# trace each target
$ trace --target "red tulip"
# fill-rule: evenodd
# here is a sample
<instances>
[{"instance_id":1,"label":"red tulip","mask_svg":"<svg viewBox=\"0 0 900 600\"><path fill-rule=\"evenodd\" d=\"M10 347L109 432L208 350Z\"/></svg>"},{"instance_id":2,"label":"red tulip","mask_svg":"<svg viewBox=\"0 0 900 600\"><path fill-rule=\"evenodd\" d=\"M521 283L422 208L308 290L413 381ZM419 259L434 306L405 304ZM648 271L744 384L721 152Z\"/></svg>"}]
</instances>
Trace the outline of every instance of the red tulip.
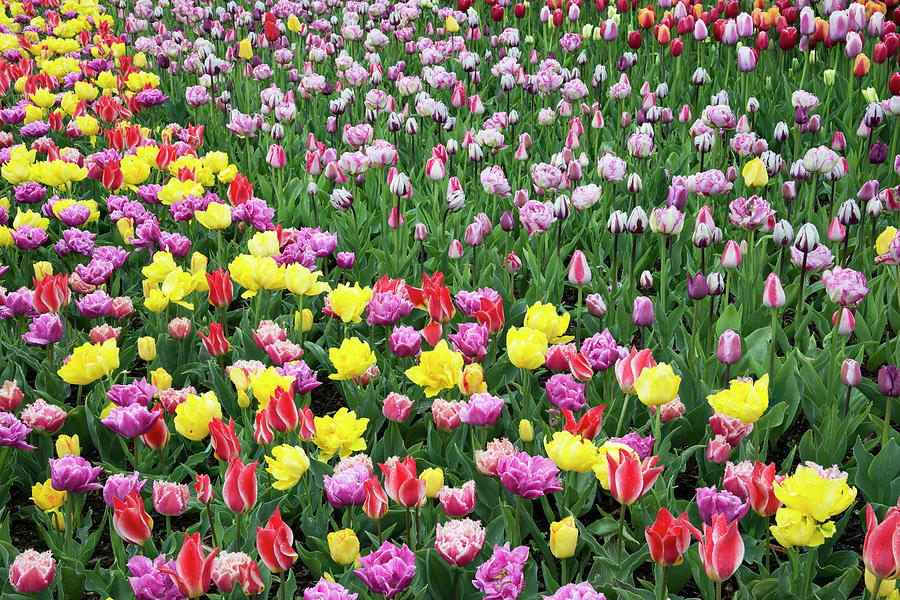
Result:
<instances>
[{"instance_id":1,"label":"red tulip","mask_svg":"<svg viewBox=\"0 0 900 600\"><path fill-rule=\"evenodd\" d=\"M104 129L104 133L107 140L108 147L116 150L121 153L124 149L124 138L122 130L118 129L110 130L112 129Z\"/></svg>"},{"instance_id":2,"label":"red tulip","mask_svg":"<svg viewBox=\"0 0 900 600\"><path fill-rule=\"evenodd\" d=\"M521 19L524 18L526 11L526 7L524 3L517 3L514 7L514 14L517 19Z\"/></svg>"},{"instance_id":3,"label":"red tulip","mask_svg":"<svg viewBox=\"0 0 900 600\"><path fill-rule=\"evenodd\" d=\"M491 9L491 19L496 22L502 21L504 16L504 8L498 5L494 5Z\"/></svg>"},{"instance_id":4,"label":"red tulip","mask_svg":"<svg viewBox=\"0 0 900 600\"><path fill-rule=\"evenodd\" d=\"M592 278L591 271L585 254L580 250L576 250L571 257L568 273L568 281L573 285L581 287L590 283Z\"/></svg>"},{"instance_id":5,"label":"red tulip","mask_svg":"<svg viewBox=\"0 0 900 600\"><path fill-rule=\"evenodd\" d=\"M882 64L887 61L888 55L888 50L886 44L882 42L877 42L874 47L873 52L873 61L878 64Z\"/></svg>"},{"instance_id":6,"label":"red tulip","mask_svg":"<svg viewBox=\"0 0 900 600\"><path fill-rule=\"evenodd\" d=\"M292 393L278 386L275 391L266 407L267 418L269 424L272 429L281 433L286 433L296 429L299 421L299 416L298 411L294 402Z\"/></svg>"},{"instance_id":7,"label":"red tulip","mask_svg":"<svg viewBox=\"0 0 900 600\"><path fill-rule=\"evenodd\" d=\"M577 381L584 382L591 380L593 376L593 370L588 359L584 354L585 353L578 351L580 352L573 352L568 354L567 358L570 371Z\"/></svg>"},{"instance_id":8,"label":"red tulip","mask_svg":"<svg viewBox=\"0 0 900 600\"><path fill-rule=\"evenodd\" d=\"M658 456L653 456L641 461L635 454L627 452L611 453L606 454L608 466L608 474L611 494L620 504L631 505L641 497L655 482L663 468L654 466L658 460Z\"/></svg>"},{"instance_id":9,"label":"red tulip","mask_svg":"<svg viewBox=\"0 0 900 600\"><path fill-rule=\"evenodd\" d=\"M233 285L231 280L229 271L224 270L220 266L215 272L205 274L209 288L208 293L208 299L210 304L219 308L227 307L231 304L233 297Z\"/></svg>"},{"instance_id":10,"label":"red tulip","mask_svg":"<svg viewBox=\"0 0 900 600\"><path fill-rule=\"evenodd\" d=\"M423 285L421 289L406 285L406 290L413 305L423 309L427 310L432 320L441 323L448 323L455 313L455 308L452 302L449 288L443 285L444 277L443 272L436 272L430 277L423 273Z\"/></svg>"},{"instance_id":11,"label":"red tulip","mask_svg":"<svg viewBox=\"0 0 900 600\"><path fill-rule=\"evenodd\" d=\"M122 187L124 183L124 175L120 167L119 161L114 160L104 163L102 175L102 185L106 188L112 191L115 191Z\"/></svg>"},{"instance_id":12,"label":"red tulip","mask_svg":"<svg viewBox=\"0 0 900 600\"><path fill-rule=\"evenodd\" d=\"M225 339L223 329L221 324L215 322L210 324L209 334L206 335L201 332L197 332L202 339L204 346L209 354L215 357L221 356L228 352L230 346L229 342Z\"/></svg>"},{"instance_id":13,"label":"red tulip","mask_svg":"<svg viewBox=\"0 0 900 600\"><path fill-rule=\"evenodd\" d=\"M125 542L138 545L142 545L148 541L152 535L153 522L150 516L146 513L143 501L136 490L126 496L124 501L114 497L113 502L114 513L112 521L114 530Z\"/></svg>"},{"instance_id":14,"label":"red tulip","mask_svg":"<svg viewBox=\"0 0 900 600\"><path fill-rule=\"evenodd\" d=\"M257 445L269 445L274 439L274 434L268 420L267 411L264 409L256 414L254 424L254 440Z\"/></svg>"},{"instance_id":15,"label":"red tulip","mask_svg":"<svg viewBox=\"0 0 900 600\"><path fill-rule=\"evenodd\" d=\"M230 184L227 193L228 199L233 206L243 205L253 197L253 185L247 178L240 174L237 174Z\"/></svg>"},{"instance_id":16,"label":"red tulip","mask_svg":"<svg viewBox=\"0 0 900 600\"><path fill-rule=\"evenodd\" d=\"M298 435L303 442L308 442L312 440L316 432L314 416L309 406L304 406L298 411L299 421Z\"/></svg>"},{"instance_id":17,"label":"red tulip","mask_svg":"<svg viewBox=\"0 0 900 600\"><path fill-rule=\"evenodd\" d=\"M788 27L781 30L779 34L779 47L784 51L788 51L794 48L797 43L798 33L795 27Z\"/></svg>"},{"instance_id":18,"label":"red tulip","mask_svg":"<svg viewBox=\"0 0 900 600\"><path fill-rule=\"evenodd\" d=\"M782 503L774 495L774 485L776 481L776 467L774 463L766 464L756 461L749 479L746 484L752 509L760 516L766 517L773 516Z\"/></svg>"},{"instance_id":19,"label":"red tulip","mask_svg":"<svg viewBox=\"0 0 900 600\"><path fill-rule=\"evenodd\" d=\"M701 545L700 554L707 577L716 582L721 582L731 577L736 571L743 560L745 548L738 529L738 521L728 522L723 514L714 514L712 518L712 526L703 524L703 536L697 535Z\"/></svg>"},{"instance_id":20,"label":"red tulip","mask_svg":"<svg viewBox=\"0 0 900 600\"><path fill-rule=\"evenodd\" d=\"M195 483L193 485L197 494L197 500L202 504L209 504L214 498L214 492L211 485L210 477L206 474L197 474Z\"/></svg>"},{"instance_id":21,"label":"red tulip","mask_svg":"<svg viewBox=\"0 0 900 600\"><path fill-rule=\"evenodd\" d=\"M896 72L890 75L889 82L889 89L892 95L900 95L900 73Z\"/></svg>"},{"instance_id":22,"label":"red tulip","mask_svg":"<svg viewBox=\"0 0 900 600\"><path fill-rule=\"evenodd\" d=\"M168 170L169 165L177 156L177 149L174 145L164 144L159 146L159 150L156 157L156 165L159 170Z\"/></svg>"},{"instance_id":23,"label":"red tulip","mask_svg":"<svg viewBox=\"0 0 900 600\"><path fill-rule=\"evenodd\" d=\"M35 278L33 280L35 287L33 298L34 307L40 314L51 313L58 313L60 309L68 305L71 300L71 291L69 287L69 273L60 273L55 275L47 275L39 283Z\"/></svg>"},{"instance_id":24,"label":"red tulip","mask_svg":"<svg viewBox=\"0 0 900 600\"><path fill-rule=\"evenodd\" d=\"M483 297L480 300L480 310L476 311L473 316L478 320L479 324L486 326L491 334L495 334L501 331L505 322L502 298L499 297L495 302Z\"/></svg>"},{"instance_id":25,"label":"red tulip","mask_svg":"<svg viewBox=\"0 0 900 600\"><path fill-rule=\"evenodd\" d=\"M196 533L191 536L185 535L185 541L177 557L175 571L167 566L160 566L159 570L170 575L177 585L181 594L188 598L197 598L206 594L210 587L213 561L220 548L214 548L208 556L204 555L200 533Z\"/></svg>"},{"instance_id":26,"label":"red tulip","mask_svg":"<svg viewBox=\"0 0 900 600\"><path fill-rule=\"evenodd\" d=\"M416 462L411 456L407 456L402 462L398 461L389 466L384 464L378 464L386 477L385 488L389 497L402 506L409 508L423 506L426 496L426 485L425 481L418 479L416 473Z\"/></svg>"},{"instance_id":27,"label":"red tulip","mask_svg":"<svg viewBox=\"0 0 900 600\"><path fill-rule=\"evenodd\" d=\"M630 48L637 50L641 46L642 38L641 32L637 31L633 31L629 33L627 42Z\"/></svg>"},{"instance_id":28,"label":"red tulip","mask_svg":"<svg viewBox=\"0 0 900 600\"><path fill-rule=\"evenodd\" d=\"M259 554L266 566L274 573L280 573L289 570L299 556L293 548L294 537L291 528L282 521L279 509L277 507L264 528L257 527L257 536L256 543Z\"/></svg>"},{"instance_id":29,"label":"red tulip","mask_svg":"<svg viewBox=\"0 0 900 600\"><path fill-rule=\"evenodd\" d=\"M388 509L388 498L377 477L371 476L364 484L366 498L363 505L363 510L369 518L377 520L383 517L386 513Z\"/></svg>"},{"instance_id":30,"label":"red tulip","mask_svg":"<svg viewBox=\"0 0 900 600\"><path fill-rule=\"evenodd\" d=\"M209 427L211 435L211 441L215 457L219 460L229 462L232 458L240 455L241 447L240 442L236 435L235 426L233 418L229 418L229 423L227 426L221 418L215 418L210 422Z\"/></svg>"},{"instance_id":31,"label":"red tulip","mask_svg":"<svg viewBox=\"0 0 900 600\"><path fill-rule=\"evenodd\" d=\"M633 347L631 351L627 357L617 360L615 367L615 373L621 389L626 393L633 393L634 382L643 370L648 367L656 366L656 363L652 356L651 350L645 349L639 352Z\"/></svg>"},{"instance_id":32,"label":"red tulip","mask_svg":"<svg viewBox=\"0 0 900 600\"><path fill-rule=\"evenodd\" d=\"M238 579L241 585L241 589L244 595L250 597L254 597L263 591L265 584L260 575L258 565L256 561L251 560L242 564L238 570Z\"/></svg>"},{"instance_id":33,"label":"red tulip","mask_svg":"<svg viewBox=\"0 0 900 600\"><path fill-rule=\"evenodd\" d=\"M257 495L256 461L245 465L240 458L236 457L229 460L223 485L223 499L230 510L237 514L244 514L250 511L256 503Z\"/></svg>"},{"instance_id":34,"label":"red tulip","mask_svg":"<svg viewBox=\"0 0 900 600\"><path fill-rule=\"evenodd\" d=\"M572 411L568 409L561 409L565 419L565 430L571 433L580 435L587 440L592 440L599 431L602 424L602 414L607 405L601 405L589 409L576 423Z\"/></svg>"},{"instance_id":35,"label":"red tulip","mask_svg":"<svg viewBox=\"0 0 900 600\"><path fill-rule=\"evenodd\" d=\"M669 47L669 51L671 56L676 58L680 56L683 52L684 48L684 42L679 38L675 38L671 43Z\"/></svg>"},{"instance_id":36,"label":"red tulip","mask_svg":"<svg viewBox=\"0 0 900 600\"><path fill-rule=\"evenodd\" d=\"M864 542L862 557L867 569L873 573L876 578L892 580L900 577L900 509L894 508L889 509L883 521L879 524L871 505L867 504L866 516L867 530Z\"/></svg>"},{"instance_id":37,"label":"red tulip","mask_svg":"<svg viewBox=\"0 0 900 600\"><path fill-rule=\"evenodd\" d=\"M664 507L660 507L657 518L653 525L645 528L645 536L650 552L653 561L664 567L677 565L683 563L683 556L691 542L691 533L698 537L700 533L689 521L687 513L681 514L677 519Z\"/></svg>"},{"instance_id":38,"label":"red tulip","mask_svg":"<svg viewBox=\"0 0 900 600\"><path fill-rule=\"evenodd\" d=\"M159 417L149 431L140 436L141 441L150 449L155 450L161 450L166 446L170 438L170 433L163 417ZM163 405L158 403L151 410L163 411Z\"/></svg>"}]
</instances>

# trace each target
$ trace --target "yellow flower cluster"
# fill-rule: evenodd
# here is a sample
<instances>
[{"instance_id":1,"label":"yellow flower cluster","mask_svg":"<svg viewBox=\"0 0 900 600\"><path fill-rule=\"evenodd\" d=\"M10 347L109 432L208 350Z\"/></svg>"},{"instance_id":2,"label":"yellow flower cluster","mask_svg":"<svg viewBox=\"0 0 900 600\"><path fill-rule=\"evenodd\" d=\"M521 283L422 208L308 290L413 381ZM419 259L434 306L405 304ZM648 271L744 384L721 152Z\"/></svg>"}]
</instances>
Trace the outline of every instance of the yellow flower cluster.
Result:
<instances>
[{"instance_id":1,"label":"yellow flower cluster","mask_svg":"<svg viewBox=\"0 0 900 600\"><path fill-rule=\"evenodd\" d=\"M734 418L738 418L744 424L754 423L761 417L768 407L769 401L768 393L769 381L769 375L765 375L755 382L748 380L737 379L730 381L730 387L706 398L716 413L721 413Z\"/></svg>"},{"instance_id":2,"label":"yellow flower cluster","mask_svg":"<svg viewBox=\"0 0 900 600\"><path fill-rule=\"evenodd\" d=\"M774 486L774 495L784 504L775 512L776 524L770 527L771 532L779 543L785 547L803 546L814 547L822 544L835 533L835 525L831 519L847 509L856 500L857 488L847 485L847 475L842 473L831 475L824 473L820 466L797 466L795 473Z\"/></svg>"}]
</instances>

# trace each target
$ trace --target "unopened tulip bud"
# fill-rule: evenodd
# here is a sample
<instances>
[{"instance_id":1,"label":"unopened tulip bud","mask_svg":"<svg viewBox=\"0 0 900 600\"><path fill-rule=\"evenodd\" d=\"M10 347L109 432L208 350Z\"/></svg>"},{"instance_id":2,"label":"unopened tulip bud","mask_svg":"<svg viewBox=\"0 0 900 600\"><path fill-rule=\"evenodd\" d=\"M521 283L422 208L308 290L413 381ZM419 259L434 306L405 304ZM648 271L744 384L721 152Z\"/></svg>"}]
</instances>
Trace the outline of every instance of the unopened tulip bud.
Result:
<instances>
[{"instance_id":1,"label":"unopened tulip bud","mask_svg":"<svg viewBox=\"0 0 900 600\"><path fill-rule=\"evenodd\" d=\"M622 210L615 210L610 216L607 223L607 228L610 233L617 234L623 233L626 229L626 225L628 217Z\"/></svg>"},{"instance_id":2,"label":"unopened tulip bud","mask_svg":"<svg viewBox=\"0 0 900 600\"><path fill-rule=\"evenodd\" d=\"M528 443L533 441L534 437L534 432L532 424L529 420L525 419L521 419L519 423L519 433L520 439L524 442Z\"/></svg>"},{"instance_id":3,"label":"unopened tulip bud","mask_svg":"<svg viewBox=\"0 0 900 600\"><path fill-rule=\"evenodd\" d=\"M880 368L878 374L878 390L882 395L890 397L900 397L900 371L895 365L887 365Z\"/></svg>"},{"instance_id":4,"label":"unopened tulip bud","mask_svg":"<svg viewBox=\"0 0 900 600\"><path fill-rule=\"evenodd\" d=\"M843 241L846 236L846 232L844 226L840 222L836 216L831 222L828 229L827 236L828 240L832 242L838 242Z\"/></svg>"},{"instance_id":5,"label":"unopened tulip bud","mask_svg":"<svg viewBox=\"0 0 900 600\"><path fill-rule=\"evenodd\" d=\"M861 384L862 377L860 365L856 360L847 358L843 362L841 368L841 380L844 385L852 388L857 387Z\"/></svg>"},{"instance_id":6,"label":"unopened tulip bud","mask_svg":"<svg viewBox=\"0 0 900 600\"><path fill-rule=\"evenodd\" d=\"M693 276L688 271L687 276L687 291L688 297L694 300L703 300L709 293L706 278L701 272Z\"/></svg>"},{"instance_id":7,"label":"unopened tulip bud","mask_svg":"<svg viewBox=\"0 0 900 600\"><path fill-rule=\"evenodd\" d=\"M500 225L502 230L506 232L510 232L514 229L515 225L515 221L512 212L506 209L501 216L500 221Z\"/></svg>"},{"instance_id":8,"label":"unopened tulip bud","mask_svg":"<svg viewBox=\"0 0 900 600\"><path fill-rule=\"evenodd\" d=\"M627 188L629 193L634 194L639 194L643 188L643 184L640 175L636 173L633 173L629 175L627 182Z\"/></svg>"},{"instance_id":9,"label":"unopened tulip bud","mask_svg":"<svg viewBox=\"0 0 900 600\"><path fill-rule=\"evenodd\" d=\"M765 307L773 309L782 307L786 301L785 293L779 278L777 274L771 273L767 278L764 287L762 298L762 302Z\"/></svg>"},{"instance_id":10,"label":"unopened tulip bud","mask_svg":"<svg viewBox=\"0 0 900 600\"><path fill-rule=\"evenodd\" d=\"M785 201L790 201L795 200L797 196L796 183L793 181L787 181L782 184L782 196Z\"/></svg>"},{"instance_id":11,"label":"unopened tulip bud","mask_svg":"<svg viewBox=\"0 0 900 600\"><path fill-rule=\"evenodd\" d=\"M636 206L632 211L626 223L626 227L630 234L641 234L647 230L649 226L649 219L646 213L642 207Z\"/></svg>"},{"instance_id":12,"label":"unopened tulip bud","mask_svg":"<svg viewBox=\"0 0 900 600\"><path fill-rule=\"evenodd\" d=\"M586 298L586 305L589 314L598 318L601 318L607 314L607 307L601 295L597 293L589 294Z\"/></svg>"},{"instance_id":13,"label":"unopened tulip bud","mask_svg":"<svg viewBox=\"0 0 900 600\"><path fill-rule=\"evenodd\" d=\"M652 289L653 285L653 279L652 275L649 270L644 270L641 274L639 280L639 286L643 289L648 290Z\"/></svg>"},{"instance_id":14,"label":"unopened tulip bud","mask_svg":"<svg viewBox=\"0 0 900 600\"><path fill-rule=\"evenodd\" d=\"M742 355L741 339L739 335L731 329L727 329L719 338L717 349L717 358L720 363L728 365L736 364L740 359Z\"/></svg>"},{"instance_id":15,"label":"unopened tulip bud","mask_svg":"<svg viewBox=\"0 0 900 600\"><path fill-rule=\"evenodd\" d=\"M696 248L708 248L712 242L713 236L712 232L706 223L697 223L692 238L692 242Z\"/></svg>"},{"instance_id":16,"label":"unopened tulip bud","mask_svg":"<svg viewBox=\"0 0 900 600\"><path fill-rule=\"evenodd\" d=\"M855 318L852 311L846 308L839 308L833 315L832 322L832 326L837 328L837 333L840 335L849 336L853 332L855 325Z\"/></svg>"},{"instance_id":17,"label":"unopened tulip bud","mask_svg":"<svg viewBox=\"0 0 900 600\"><path fill-rule=\"evenodd\" d=\"M795 240L795 247L803 253L808 253L813 251L819 246L819 234L815 226L811 223L806 223L800 227Z\"/></svg>"},{"instance_id":18,"label":"unopened tulip bud","mask_svg":"<svg viewBox=\"0 0 900 600\"><path fill-rule=\"evenodd\" d=\"M634 301L632 318L635 325L639 327L649 327L654 322L654 311L652 302L650 298L642 296L637 296Z\"/></svg>"},{"instance_id":19,"label":"unopened tulip bud","mask_svg":"<svg viewBox=\"0 0 900 600\"><path fill-rule=\"evenodd\" d=\"M425 224L421 222L417 222L414 229L414 234L415 240L419 242L423 242L427 238L428 232Z\"/></svg>"},{"instance_id":20,"label":"unopened tulip bud","mask_svg":"<svg viewBox=\"0 0 900 600\"><path fill-rule=\"evenodd\" d=\"M866 206L866 211L867 215L874 218L879 216L883 211L883 205L880 199L876 197L869 201Z\"/></svg>"},{"instance_id":21,"label":"unopened tulip bud","mask_svg":"<svg viewBox=\"0 0 900 600\"><path fill-rule=\"evenodd\" d=\"M791 225L787 220L783 219L776 223L772 234L774 243L779 246L788 246L794 242L794 233Z\"/></svg>"},{"instance_id":22,"label":"unopened tulip bud","mask_svg":"<svg viewBox=\"0 0 900 600\"><path fill-rule=\"evenodd\" d=\"M507 257L504 262L505 269L511 274L515 274L522 268L522 264L521 260L515 252L511 252Z\"/></svg>"},{"instance_id":23,"label":"unopened tulip bud","mask_svg":"<svg viewBox=\"0 0 900 600\"><path fill-rule=\"evenodd\" d=\"M476 247L482 245L484 234L480 223L476 221L468 225L465 231L464 238L465 243L472 247Z\"/></svg>"},{"instance_id":24,"label":"unopened tulip bud","mask_svg":"<svg viewBox=\"0 0 900 600\"><path fill-rule=\"evenodd\" d=\"M719 296L723 294L725 290L724 278L720 273L714 272L707 275L707 284L709 291L709 295L714 296Z\"/></svg>"},{"instance_id":25,"label":"unopened tulip bud","mask_svg":"<svg viewBox=\"0 0 900 600\"><path fill-rule=\"evenodd\" d=\"M573 285L580 287L590 284L592 278L592 274L585 254L580 250L576 250L571 258L568 273L568 281Z\"/></svg>"},{"instance_id":26,"label":"unopened tulip bud","mask_svg":"<svg viewBox=\"0 0 900 600\"><path fill-rule=\"evenodd\" d=\"M742 259L742 253L739 245L733 240L729 240L726 245L722 255L721 262L723 268L730 270L738 267Z\"/></svg>"},{"instance_id":27,"label":"unopened tulip bud","mask_svg":"<svg viewBox=\"0 0 900 600\"><path fill-rule=\"evenodd\" d=\"M460 258L463 254L463 249L461 244L458 239L454 239L451 243L448 252L448 257L451 259L456 259Z\"/></svg>"}]
</instances>

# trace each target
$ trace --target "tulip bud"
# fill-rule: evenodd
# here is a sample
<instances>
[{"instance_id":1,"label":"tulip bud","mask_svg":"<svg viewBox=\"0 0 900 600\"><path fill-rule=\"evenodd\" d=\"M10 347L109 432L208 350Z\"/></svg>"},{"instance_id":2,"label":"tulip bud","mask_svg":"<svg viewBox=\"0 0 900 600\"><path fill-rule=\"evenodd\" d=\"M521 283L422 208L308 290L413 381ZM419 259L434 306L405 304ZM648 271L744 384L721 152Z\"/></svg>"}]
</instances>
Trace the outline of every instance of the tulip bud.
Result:
<instances>
[{"instance_id":1,"label":"tulip bud","mask_svg":"<svg viewBox=\"0 0 900 600\"><path fill-rule=\"evenodd\" d=\"M819 235L815 226L811 223L805 223L797 233L794 246L803 253L808 253L814 251L819 244Z\"/></svg>"},{"instance_id":2,"label":"tulip bud","mask_svg":"<svg viewBox=\"0 0 900 600\"><path fill-rule=\"evenodd\" d=\"M453 239L451 243L448 252L448 257L451 259L456 259L460 258L463 254L463 250L462 245L457 239Z\"/></svg>"},{"instance_id":3,"label":"tulip bud","mask_svg":"<svg viewBox=\"0 0 900 600\"><path fill-rule=\"evenodd\" d=\"M626 224L628 220L628 216L621 210L615 210L610 216L607 223L607 228L610 233L617 234L623 233L626 229Z\"/></svg>"},{"instance_id":4,"label":"tulip bud","mask_svg":"<svg viewBox=\"0 0 900 600\"><path fill-rule=\"evenodd\" d=\"M472 247L476 247L482 245L484 234L480 223L476 221L468 225L465 231L464 238L466 244Z\"/></svg>"},{"instance_id":5,"label":"tulip bud","mask_svg":"<svg viewBox=\"0 0 900 600\"><path fill-rule=\"evenodd\" d=\"M522 263L520 259L515 252L511 252L504 261L504 265L510 274L514 274L518 272L522 267Z\"/></svg>"},{"instance_id":6,"label":"tulip bud","mask_svg":"<svg viewBox=\"0 0 900 600\"><path fill-rule=\"evenodd\" d=\"M549 543L552 555L559 559L565 559L573 556L577 545L579 531L572 516L568 516L559 521L553 522L550 526L550 539Z\"/></svg>"},{"instance_id":7,"label":"tulip bud","mask_svg":"<svg viewBox=\"0 0 900 600\"><path fill-rule=\"evenodd\" d=\"M420 474L419 479L426 482L426 498L436 498L439 491L444 485L444 477L442 469L438 468L427 468Z\"/></svg>"},{"instance_id":8,"label":"tulip bud","mask_svg":"<svg viewBox=\"0 0 900 600\"><path fill-rule=\"evenodd\" d=\"M852 388L857 387L861 384L862 377L860 365L856 360L847 358L843 362L841 368L841 380L844 385Z\"/></svg>"},{"instance_id":9,"label":"tulip bud","mask_svg":"<svg viewBox=\"0 0 900 600\"><path fill-rule=\"evenodd\" d=\"M742 356L741 339L739 335L731 329L727 329L719 338L717 350L717 358L720 363L728 365L736 364Z\"/></svg>"},{"instance_id":10,"label":"tulip bud","mask_svg":"<svg viewBox=\"0 0 900 600\"><path fill-rule=\"evenodd\" d=\"M722 255L721 262L723 268L731 270L738 267L742 258L742 253L739 245L733 240L729 240L727 243Z\"/></svg>"},{"instance_id":11,"label":"tulip bud","mask_svg":"<svg viewBox=\"0 0 900 600\"><path fill-rule=\"evenodd\" d=\"M414 229L414 236L416 241L423 242L427 237L428 233L425 224L421 222L417 222Z\"/></svg>"},{"instance_id":12,"label":"tulip bud","mask_svg":"<svg viewBox=\"0 0 900 600\"><path fill-rule=\"evenodd\" d=\"M694 300L701 300L705 298L709 292L706 279L702 273L698 273L693 276L688 271L687 276L687 291L688 297Z\"/></svg>"},{"instance_id":13,"label":"tulip bud","mask_svg":"<svg viewBox=\"0 0 900 600\"><path fill-rule=\"evenodd\" d=\"M327 536L327 540L332 560L337 564L346 565L353 564L360 557L359 550L360 546L358 538L354 531L350 529L345 529L335 532L330 532Z\"/></svg>"},{"instance_id":14,"label":"tulip bud","mask_svg":"<svg viewBox=\"0 0 900 600\"><path fill-rule=\"evenodd\" d=\"M653 277L649 270L644 270L641 274L639 280L639 286L643 289L648 290L652 289L653 285Z\"/></svg>"},{"instance_id":15,"label":"tulip bud","mask_svg":"<svg viewBox=\"0 0 900 600\"><path fill-rule=\"evenodd\" d=\"M900 396L900 372L896 366L892 365L888 365L881 367L878 373L878 390L882 395L890 397L896 397Z\"/></svg>"},{"instance_id":16,"label":"tulip bud","mask_svg":"<svg viewBox=\"0 0 900 600\"><path fill-rule=\"evenodd\" d=\"M723 294L725 290L725 285L723 276L720 273L714 272L707 275L707 288L708 286L710 296L719 296Z\"/></svg>"},{"instance_id":17,"label":"tulip bud","mask_svg":"<svg viewBox=\"0 0 900 600\"><path fill-rule=\"evenodd\" d=\"M777 274L771 273L767 278L764 287L762 298L762 302L765 307L773 309L782 307L786 302L785 293L779 278Z\"/></svg>"},{"instance_id":18,"label":"tulip bud","mask_svg":"<svg viewBox=\"0 0 900 600\"><path fill-rule=\"evenodd\" d=\"M853 332L855 325L855 318L852 311L849 309L842 307L833 313L832 326L837 328L837 334L848 336Z\"/></svg>"},{"instance_id":19,"label":"tulip bud","mask_svg":"<svg viewBox=\"0 0 900 600\"><path fill-rule=\"evenodd\" d=\"M731 449L731 445L727 442L727 438L722 435L716 435L715 437L709 440L707 450L706 457L709 462L716 464L721 464L727 462Z\"/></svg>"},{"instance_id":20,"label":"tulip bud","mask_svg":"<svg viewBox=\"0 0 900 600\"><path fill-rule=\"evenodd\" d=\"M787 220L783 219L776 223L772 234L774 243L779 246L787 246L793 243L794 237L793 229L790 223Z\"/></svg>"},{"instance_id":21,"label":"tulip bud","mask_svg":"<svg viewBox=\"0 0 900 600\"><path fill-rule=\"evenodd\" d=\"M148 336L143 336L138 339L137 344L139 357L144 361L148 363L154 360L157 355L155 338Z\"/></svg>"},{"instance_id":22,"label":"tulip bud","mask_svg":"<svg viewBox=\"0 0 900 600\"><path fill-rule=\"evenodd\" d=\"M500 225L502 230L506 232L510 232L514 229L515 225L515 220L510 210L505 210L501 216L500 221Z\"/></svg>"},{"instance_id":23,"label":"tulip bud","mask_svg":"<svg viewBox=\"0 0 900 600\"><path fill-rule=\"evenodd\" d=\"M654 322L654 311L652 302L650 298L643 296L639 296L635 298L633 306L633 314L632 316L634 325L641 327L649 327Z\"/></svg>"},{"instance_id":24,"label":"tulip bud","mask_svg":"<svg viewBox=\"0 0 900 600\"><path fill-rule=\"evenodd\" d=\"M519 423L519 433L520 439L524 442L528 443L533 441L534 437L534 432L532 424L529 420L525 419L521 419Z\"/></svg>"},{"instance_id":25,"label":"tulip bud","mask_svg":"<svg viewBox=\"0 0 900 600\"><path fill-rule=\"evenodd\" d=\"M580 250L576 250L571 257L568 274L568 281L573 285L580 287L590 284L592 278L592 274L585 254Z\"/></svg>"},{"instance_id":26,"label":"tulip bud","mask_svg":"<svg viewBox=\"0 0 900 600\"><path fill-rule=\"evenodd\" d=\"M589 294L585 299L588 313L598 318L602 318L607 312L607 307L602 297L598 292L593 294Z\"/></svg>"},{"instance_id":27,"label":"tulip bud","mask_svg":"<svg viewBox=\"0 0 900 600\"><path fill-rule=\"evenodd\" d=\"M827 236L828 240L832 242L838 242L843 241L846 236L846 233L844 227L840 222L836 216L831 222L828 229Z\"/></svg>"},{"instance_id":28,"label":"tulip bud","mask_svg":"<svg viewBox=\"0 0 900 600\"><path fill-rule=\"evenodd\" d=\"M867 215L871 217L876 218L883 212L883 204L879 198L875 197L867 203L866 207L866 211Z\"/></svg>"},{"instance_id":29,"label":"tulip bud","mask_svg":"<svg viewBox=\"0 0 900 600\"><path fill-rule=\"evenodd\" d=\"M649 226L649 219L646 213L642 207L636 206L632 211L625 226L630 233L635 234L642 234Z\"/></svg>"}]
</instances>

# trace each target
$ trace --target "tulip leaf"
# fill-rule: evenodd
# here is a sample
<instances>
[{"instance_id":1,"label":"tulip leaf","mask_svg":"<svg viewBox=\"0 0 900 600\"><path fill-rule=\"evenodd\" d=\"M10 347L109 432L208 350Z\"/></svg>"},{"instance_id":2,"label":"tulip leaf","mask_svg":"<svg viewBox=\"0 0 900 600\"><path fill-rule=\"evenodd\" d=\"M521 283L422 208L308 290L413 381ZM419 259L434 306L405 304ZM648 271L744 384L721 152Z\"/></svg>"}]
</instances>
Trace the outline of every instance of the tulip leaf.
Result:
<instances>
[{"instance_id":1,"label":"tulip leaf","mask_svg":"<svg viewBox=\"0 0 900 600\"><path fill-rule=\"evenodd\" d=\"M741 314L734 303L729 303L716 322L715 327L715 332L717 337L721 336L726 330L730 329L740 334L741 332Z\"/></svg>"}]
</instances>

